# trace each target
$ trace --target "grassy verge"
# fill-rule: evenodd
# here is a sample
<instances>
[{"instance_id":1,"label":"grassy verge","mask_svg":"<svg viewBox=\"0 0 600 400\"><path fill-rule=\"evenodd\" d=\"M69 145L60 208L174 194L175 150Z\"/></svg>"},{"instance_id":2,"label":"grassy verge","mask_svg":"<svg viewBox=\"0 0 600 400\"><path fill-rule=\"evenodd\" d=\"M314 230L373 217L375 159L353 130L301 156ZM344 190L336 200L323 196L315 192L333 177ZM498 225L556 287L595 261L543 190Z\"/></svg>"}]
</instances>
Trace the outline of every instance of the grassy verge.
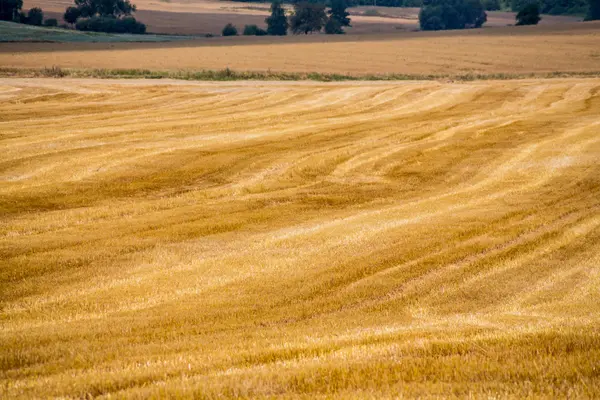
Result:
<instances>
[{"instance_id":1,"label":"grassy verge","mask_svg":"<svg viewBox=\"0 0 600 400\"><path fill-rule=\"evenodd\" d=\"M33 69L29 68L14 68L0 67L0 77L15 77L30 78L39 77L62 78L68 77L72 78L129 79L171 79L197 81L228 81L249 80L272 81L317 81L322 82L345 81L396 81L419 80L446 80L461 81L529 79L536 78L541 79L579 77L600 77L600 71L580 72L561 72L517 74L502 73L484 74L471 73L465 74L382 74L356 75L333 74L313 72L307 73L298 73L263 71L234 71L228 68L222 70L178 71L160 71L141 69L65 69L57 67Z\"/></svg>"},{"instance_id":2,"label":"grassy verge","mask_svg":"<svg viewBox=\"0 0 600 400\"><path fill-rule=\"evenodd\" d=\"M57 42L61 43L74 42L165 42L179 40L193 39L193 36L175 35L147 34L142 35L138 34L117 34L94 32L86 32L56 27L47 27L35 26L3 21L0 21L0 42Z\"/></svg>"}]
</instances>

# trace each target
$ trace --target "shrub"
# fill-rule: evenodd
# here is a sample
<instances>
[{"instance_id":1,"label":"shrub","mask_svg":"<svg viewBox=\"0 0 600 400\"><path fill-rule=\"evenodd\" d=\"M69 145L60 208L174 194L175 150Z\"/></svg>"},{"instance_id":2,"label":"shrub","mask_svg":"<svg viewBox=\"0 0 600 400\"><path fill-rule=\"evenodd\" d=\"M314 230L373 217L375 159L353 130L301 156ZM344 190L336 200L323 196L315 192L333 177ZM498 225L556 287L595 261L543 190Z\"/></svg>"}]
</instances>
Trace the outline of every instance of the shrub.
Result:
<instances>
[{"instance_id":1,"label":"shrub","mask_svg":"<svg viewBox=\"0 0 600 400\"><path fill-rule=\"evenodd\" d=\"M267 35L267 31L258 27L257 25L245 25L243 33L243 35L248 36L262 36Z\"/></svg>"},{"instance_id":2,"label":"shrub","mask_svg":"<svg viewBox=\"0 0 600 400\"><path fill-rule=\"evenodd\" d=\"M117 19L117 25L118 33L125 33L142 34L146 34L146 25L138 21L134 17L128 16L121 19Z\"/></svg>"},{"instance_id":3,"label":"shrub","mask_svg":"<svg viewBox=\"0 0 600 400\"><path fill-rule=\"evenodd\" d=\"M27 24L39 26L41 26L43 22L43 12L41 8L35 7L30 9L27 15Z\"/></svg>"},{"instance_id":4,"label":"shrub","mask_svg":"<svg viewBox=\"0 0 600 400\"><path fill-rule=\"evenodd\" d=\"M517 20L516 25L520 26L521 25L537 25L540 20L541 20L540 15L539 5L536 3L532 3L527 5L517 14L516 19Z\"/></svg>"},{"instance_id":5,"label":"shrub","mask_svg":"<svg viewBox=\"0 0 600 400\"><path fill-rule=\"evenodd\" d=\"M58 25L58 23L57 19L53 18L49 18L51 19L46 19L44 22L44 26L49 27L57 27Z\"/></svg>"},{"instance_id":6,"label":"shrub","mask_svg":"<svg viewBox=\"0 0 600 400\"><path fill-rule=\"evenodd\" d=\"M96 17L78 19L76 25L76 30L112 33L121 33L144 34L146 31L146 26L132 17L127 17L120 19L112 17L106 17L94 16Z\"/></svg>"},{"instance_id":7,"label":"shrub","mask_svg":"<svg viewBox=\"0 0 600 400\"><path fill-rule=\"evenodd\" d=\"M223 28L222 33L222 35L225 36L236 36L238 33L237 29L233 24L229 23Z\"/></svg>"}]
</instances>

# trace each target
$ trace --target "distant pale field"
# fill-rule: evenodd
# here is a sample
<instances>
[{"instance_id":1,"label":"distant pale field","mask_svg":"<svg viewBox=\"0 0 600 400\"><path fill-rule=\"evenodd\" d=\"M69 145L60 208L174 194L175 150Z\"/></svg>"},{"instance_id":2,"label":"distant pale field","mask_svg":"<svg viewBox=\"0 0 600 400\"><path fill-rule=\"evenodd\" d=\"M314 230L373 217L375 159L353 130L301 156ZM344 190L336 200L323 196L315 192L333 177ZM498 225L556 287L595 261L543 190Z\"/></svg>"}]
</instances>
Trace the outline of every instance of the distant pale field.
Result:
<instances>
[{"instance_id":1,"label":"distant pale field","mask_svg":"<svg viewBox=\"0 0 600 400\"><path fill-rule=\"evenodd\" d=\"M133 0L139 9L134 16L147 24L149 32L158 33L183 34L220 34L225 24L230 23L237 25L240 29L247 24L255 24L265 27L264 19L269 15L269 3L260 3L206 0ZM352 14L353 28L348 28L348 32L355 34L374 33L392 33L404 30L411 30L418 29L418 8L362 7L356 7L349 10ZM25 0L24 8L41 7L47 15L62 20L62 15L67 7L73 5L73 0ZM490 12L486 26L503 26L515 23L515 14L506 12ZM554 24L562 22L572 22L581 18L565 16L544 16L540 24ZM362 15L367 10L376 10L380 15L371 17Z\"/></svg>"},{"instance_id":2,"label":"distant pale field","mask_svg":"<svg viewBox=\"0 0 600 400\"><path fill-rule=\"evenodd\" d=\"M341 37L309 36L277 38L265 37L216 38L191 41L153 44L135 43L8 43L0 44L0 67L31 67L35 68L55 66L77 68L141 68L159 70L173 70L224 69L265 71L338 73L355 75L395 73L416 74L514 73L582 72L600 71L600 23L559 24L545 27L510 27L481 30L404 33L385 35L349 35Z\"/></svg>"},{"instance_id":3,"label":"distant pale field","mask_svg":"<svg viewBox=\"0 0 600 400\"><path fill-rule=\"evenodd\" d=\"M596 398L600 397L600 81L596 79L533 80L463 83L193 83L183 82L2 79L0 89L0 398L165 397L227 398L245 396L322 398L326 397L547 397Z\"/></svg>"}]
</instances>

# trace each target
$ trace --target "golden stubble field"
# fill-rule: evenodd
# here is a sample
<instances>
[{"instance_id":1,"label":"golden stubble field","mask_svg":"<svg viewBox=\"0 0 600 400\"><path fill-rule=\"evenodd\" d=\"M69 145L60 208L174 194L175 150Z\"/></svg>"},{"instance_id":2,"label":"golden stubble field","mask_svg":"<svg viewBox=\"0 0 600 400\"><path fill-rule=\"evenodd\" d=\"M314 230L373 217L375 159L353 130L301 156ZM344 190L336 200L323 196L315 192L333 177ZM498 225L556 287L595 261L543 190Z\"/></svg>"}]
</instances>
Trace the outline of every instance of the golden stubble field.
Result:
<instances>
[{"instance_id":1,"label":"golden stubble field","mask_svg":"<svg viewBox=\"0 0 600 400\"><path fill-rule=\"evenodd\" d=\"M438 32L418 32L383 35L339 35L335 37L320 35L293 37L260 37L216 38L183 42L153 43L0 43L0 66L35 68L45 67L174 70L223 69L227 67L241 71L308 72L335 73L356 75L398 73L403 74L432 74L505 73L512 74L564 72L600 72L600 22L528 27L514 27Z\"/></svg>"},{"instance_id":2,"label":"golden stubble field","mask_svg":"<svg viewBox=\"0 0 600 400\"><path fill-rule=\"evenodd\" d=\"M594 398L600 394L600 79L493 81L466 83L411 82L401 83L194 83L182 82L0 79L0 398L64 397L308 397L559 397Z\"/></svg>"}]
</instances>

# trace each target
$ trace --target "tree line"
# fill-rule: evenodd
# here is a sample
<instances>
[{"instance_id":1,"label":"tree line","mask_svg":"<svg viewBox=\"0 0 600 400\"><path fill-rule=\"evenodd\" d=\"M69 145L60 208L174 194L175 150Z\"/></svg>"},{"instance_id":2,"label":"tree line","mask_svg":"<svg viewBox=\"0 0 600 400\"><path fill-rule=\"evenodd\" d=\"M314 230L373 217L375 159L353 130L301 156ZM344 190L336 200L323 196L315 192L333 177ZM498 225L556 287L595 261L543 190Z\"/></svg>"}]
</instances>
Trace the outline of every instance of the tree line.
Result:
<instances>
[{"instance_id":1,"label":"tree line","mask_svg":"<svg viewBox=\"0 0 600 400\"><path fill-rule=\"evenodd\" d=\"M245 26L243 35L285 35L290 31L294 34L306 34L323 31L327 34L344 34L344 27L351 27L347 0L330 0L329 7L321 0L303 0L293 2L293 12L287 16L281 0L274 0L271 4L270 15L265 21L267 25L266 31L253 24ZM137 7L128 0L74 0L74 5L67 8L63 16L66 23L79 30L119 33L133 33L142 34L146 32L146 26L132 16ZM435 30L477 28L482 26L487 20L486 10L501 0L422 0L423 4L419 14L419 22L422 30ZM547 12L549 6L566 8L573 7L583 7L581 2L585 2L586 20L600 20L600 0L510 0L512 8L518 12L516 25L530 25L539 23L541 13ZM35 6L26 13L22 11L23 0L0 0L0 20L24 23L34 25L57 26L59 22L55 19L44 19L43 11ZM237 28L230 23L221 31L224 36L238 35Z\"/></svg>"},{"instance_id":2,"label":"tree line","mask_svg":"<svg viewBox=\"0 0 600 400\"><path fill-rule=\"evenodd\" d=\"M420 26L422 30L436 30L478 28L482 26L487 20L485 0L424 0L419 15ZM577 6L581 13L586 12L586 20L600 20L600 0L516 0L511 0L511 8L517 12L516 19L516 25L536 25L541 19L540 14L548 12L549 4L554 1L555 5L560 1L563 7L582 1L587 1L586 6Z\"/></svg>"},{"instance_id":3,"label":"tree line","mask_svg":"<svg viewBox=\"0 0 600 400\"><path fill-rule=\"evenodd\" d=\"M589 17L596 15L589 9L598 7L598 0L481 0L482 6L486 11L505 10L511 10L517 13L530 4L537 4L541 13L555 15L587 15ZM346 0L347 7L362 6L406 7L415 7L420 8L426 5L427 0ZM272 0L232 0L244 2L248 1L257 2L269 2ZM285 0L286 3L294 4L304 0Z\"/></svg>"},{"instance_id":4,"label":"tree line","mask_svg":"<svg viewBox=\"0 0 600 400\"><path fill-rule=\"evenodd\" d=\"M288 30L295 34L306 34L323 31L327 34L344 34L344 27L351 27L351 20L347 11L347 5L345 0L331 0L330 8L327 12L325 3L314 0L297 2L293 4L293 12L287 17L283 4L280 0L274 0L271 4L270 11L271 15L264 20L268 28L264 30L254 25L246 25L243 32L244 35L253 35L257 36L268 35L280 36L287 35ZM238 34L237 28L230 23L225 26L222 31L222 36L234 36Z\"/></svg>"},{"instance_id":5,"label":"tree line","mask_svg":"<svg viewBox=\"0 0 600 400\"><path fill-rule=\"evenodd\" d=\"M54 18L44 19L43 9L36 7L32 8L26 13L22 11L23 1L21 0L0 0L0 20L9 21L38 26L43 26L51 27L58 26L58 21Z\"/></svg>"},{"instance_id":6,"label":"tree line","mask_svg":"<svg viewBox=\"0 0 600 400\"><path fill-rule=\"evenodd\" d=\"M117 33L131 33L142 34L146 32L146 26L132 17L132 13L136 11L136 6L131 4L129 0L75 0L74 5L67 8L63 16L66 23L63 27L70 25L78 30ZM43 10L37 7L31 8L27 14L22 11L23 0L0 0L0 20L24 23L33 25L58 26L58 21L53 18L44 20Z\"/></svg>"}]
</instances>

